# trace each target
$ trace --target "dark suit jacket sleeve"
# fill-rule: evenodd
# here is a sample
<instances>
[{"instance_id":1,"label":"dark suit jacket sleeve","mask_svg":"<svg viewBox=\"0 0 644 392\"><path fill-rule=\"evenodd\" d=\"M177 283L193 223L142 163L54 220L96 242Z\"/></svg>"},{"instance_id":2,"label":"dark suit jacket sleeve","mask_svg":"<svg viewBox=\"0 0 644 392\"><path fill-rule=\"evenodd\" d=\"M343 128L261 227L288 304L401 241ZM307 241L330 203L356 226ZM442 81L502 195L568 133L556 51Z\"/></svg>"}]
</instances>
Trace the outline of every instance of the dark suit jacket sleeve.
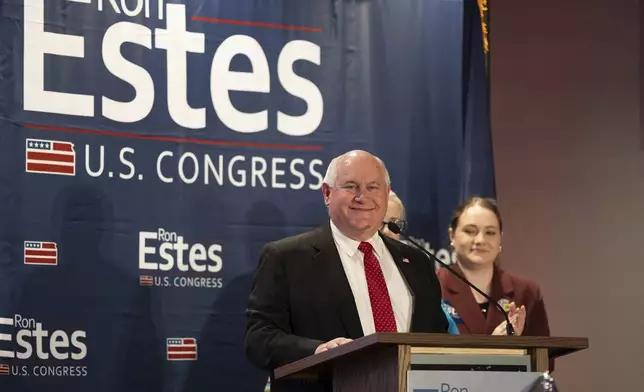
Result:
<instances>
[{"instance_id":1,"label":"dark suit jacket sleeve","mask_svg":"<svg viewBox=\"0 0 644 392\"><path fill-rule=\"evenodd\" d=\"M534 290L535 296L531 309L526 309L527 313L526 318L526 323L523 334L525 336L550 336L549 324L544 301L539 286L535 284Z\"/></svg>"},{"instance_id":2,"label":"dark suit jacket sleeve","mask_svg":"<svg viewBox=\"0 0 644 392\"><path fill-rule=\"evenodd\" d=\"M412 325L412 332L435 333L447 333L449 325L447 318L441 304L442 297L441 286L432 260L421 251L410 246L405 245L407 254L412 261L412 265L417 269L413 279L418 279L418 288L422 288L422 290L417 289L415 293L416 297L415 312L419 313L418 320L420 324Z\"/></svg>"},{"instance_id":3,"label":"dark suit jacket sleeve","mask_svg":"<svg viewBox=\"0 0 644 392\"><path fill-rule=\"evenodd\" d=\"M256 366L269 370L313 354L321 341L298 336L291 333L291 325L289 303L289 290L283 257L274 245L269 244L262 250L259 267L254 280L247 308L247 324L245 342L246 357Z\"/></svg>"}]
</instances>

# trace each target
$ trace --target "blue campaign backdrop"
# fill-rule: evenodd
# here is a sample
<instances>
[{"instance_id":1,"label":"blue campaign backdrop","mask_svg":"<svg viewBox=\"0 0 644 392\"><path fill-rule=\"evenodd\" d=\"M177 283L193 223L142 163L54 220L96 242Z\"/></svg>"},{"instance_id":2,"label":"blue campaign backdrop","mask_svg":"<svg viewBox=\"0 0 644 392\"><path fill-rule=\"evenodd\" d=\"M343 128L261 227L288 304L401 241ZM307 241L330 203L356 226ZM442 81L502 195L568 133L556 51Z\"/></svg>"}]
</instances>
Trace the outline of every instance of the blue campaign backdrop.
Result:
<instances>
[{"instance_id":1,"label":"blue campaign backdrop","mask_svg":"<svg viewBox=\"0 0 644 392\"><path fill-rule=\"evenodd\" d=\"M389 167L394 189L405 202L412 235L449 262L446 231L451 210L466 195L495 196L488 109L488 91L478 6L476 0L289 0L185 1L180 3L157 0L0 0L0 391L261 391L267 374L252 368L243 356L244 309L259 250L264 243L316 227L327 219L320 191L322 177L331 158L350 149L365 149L379 155Z\"/></svg>"}]
</instances>

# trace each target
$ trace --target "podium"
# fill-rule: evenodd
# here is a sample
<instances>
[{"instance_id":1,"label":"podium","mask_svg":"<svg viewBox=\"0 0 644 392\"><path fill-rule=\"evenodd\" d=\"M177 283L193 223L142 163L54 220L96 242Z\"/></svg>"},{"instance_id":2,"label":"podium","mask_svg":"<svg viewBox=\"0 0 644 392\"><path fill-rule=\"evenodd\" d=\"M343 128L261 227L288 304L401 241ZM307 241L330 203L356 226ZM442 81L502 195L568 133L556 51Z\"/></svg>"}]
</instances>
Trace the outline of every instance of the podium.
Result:
<instances>
[{"instance_id":1,"label":"podium","mask_svg":"<svg viewBox=\"0 0 644 392\"><path fill-rule=\"evenodd\" d=\"M463 386L467 377L479 377L470 379L470 385L476 385L478 390L480 385L488 385L490 391L523 391L522 387L509 387L505 389L499 386L510 385L511 381L518 385L523 385L548 370L550 360L589 348L588 338L509 336L431 334L419 333L375 333L328 351L302 359L275 369L274 376L276 380L291 378L315 380L324 379L333 386L333 392L395 392L468 390L467 386ZM448 380L460 380L461 385L455 386Z\"/></svg>"}]
</instances>

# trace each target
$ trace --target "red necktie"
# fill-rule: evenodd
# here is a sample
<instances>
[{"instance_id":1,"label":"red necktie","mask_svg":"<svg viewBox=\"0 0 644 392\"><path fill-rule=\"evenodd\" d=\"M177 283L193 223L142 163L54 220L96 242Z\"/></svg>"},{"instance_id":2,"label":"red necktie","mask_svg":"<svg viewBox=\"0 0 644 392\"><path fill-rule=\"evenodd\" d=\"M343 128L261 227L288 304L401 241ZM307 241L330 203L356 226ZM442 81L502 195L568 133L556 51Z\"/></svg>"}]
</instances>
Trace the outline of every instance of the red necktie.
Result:
<instances>
[{"instance_id":1,"label":"red necktie","mask_svg":"<svg viewBox=\"0 0 644 392\"><path fill-rule=\"evenodd\" d=\"M361 242L358 248L364 255L364 265L369 294L376 332L397 332L396 322L391 301L384 277L378 260L374 254L372 244L365 242Z\"/></svg>"}]
</instances>

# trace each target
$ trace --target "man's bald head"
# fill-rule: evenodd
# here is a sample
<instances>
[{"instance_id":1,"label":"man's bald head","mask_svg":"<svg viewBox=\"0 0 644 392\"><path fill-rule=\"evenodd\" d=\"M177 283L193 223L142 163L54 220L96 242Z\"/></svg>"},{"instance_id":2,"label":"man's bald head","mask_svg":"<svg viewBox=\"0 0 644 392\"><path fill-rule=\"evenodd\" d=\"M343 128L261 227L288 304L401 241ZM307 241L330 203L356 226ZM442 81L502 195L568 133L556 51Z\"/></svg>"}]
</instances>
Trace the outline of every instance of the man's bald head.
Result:
<instances>
[{"instance_id":1,"label":"man's bald head","mask_svg":"<svg viewBox=\"0 0 644 392\"><path fill-rule=\"evenodd\" d=\"M334 158L329 164L324 178L322 182L330 186L334 186L337 179L338 165L345 165L355 159L373 159L382 168L385 181L388 187L391 185L390 176L383 161L378 157L364 150L352 150Z\"/></svg>"}]
</instances>

